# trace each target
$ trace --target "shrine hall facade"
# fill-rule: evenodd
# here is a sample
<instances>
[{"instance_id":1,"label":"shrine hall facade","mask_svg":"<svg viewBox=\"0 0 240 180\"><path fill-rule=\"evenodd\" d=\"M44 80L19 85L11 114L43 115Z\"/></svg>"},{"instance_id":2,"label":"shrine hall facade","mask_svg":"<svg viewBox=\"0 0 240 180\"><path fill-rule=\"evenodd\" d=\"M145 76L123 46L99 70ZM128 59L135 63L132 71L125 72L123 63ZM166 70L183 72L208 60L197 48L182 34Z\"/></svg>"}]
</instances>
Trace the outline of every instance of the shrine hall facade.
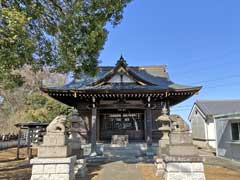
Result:
<instances>
[{"instance_id":1,"label":"shrine hall facade","mask_svg":"<svg viewBox=\"0 0 240 180\"><path fill-rule=\"evenodd\" d=\"M111 66L99 67L97 74L93 77L83 74L80 79L75 79L70 83L61 87L56 87L48 88L42 87L41 90L57 100L71 106L75 107L78 111L82 121L80 130L82 141L89 142L96 145L96 142L110 142L112 135L128 135L130 142L145 141L149 144L151 144L153 140L159 140L161 134L155 121L161 114L163 108L167 108L169 115L170 113L170 107L179 103L187 99L197 93L202 87L198 87L188 86L177 84L171 81L165 65L155 66L128 66L123 57L121 57L117 62L115 66Z\"/></svg>"}]
</instances>

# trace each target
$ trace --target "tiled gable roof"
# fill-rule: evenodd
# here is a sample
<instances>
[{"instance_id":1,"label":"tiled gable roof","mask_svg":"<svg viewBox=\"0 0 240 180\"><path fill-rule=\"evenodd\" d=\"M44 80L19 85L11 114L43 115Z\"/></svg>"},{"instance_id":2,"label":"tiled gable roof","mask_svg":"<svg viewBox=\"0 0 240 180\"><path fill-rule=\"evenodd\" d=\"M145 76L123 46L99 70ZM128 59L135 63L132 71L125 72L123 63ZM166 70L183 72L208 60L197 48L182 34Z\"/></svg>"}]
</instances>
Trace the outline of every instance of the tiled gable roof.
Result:
<instances>
[{"instance_id":1,"label":"tiled gable roof","mask_svg":"<svg viewBox=\"0 0 240 180\"><path fill-rule=\"evenodd\" d=\"M195 103L199 108L202 112L203 113L207 116L212 115L218 115L231 113L235 113L240 112L240 100L198 100L200 101L196 101Z\"/></svg>"}]
</instances>

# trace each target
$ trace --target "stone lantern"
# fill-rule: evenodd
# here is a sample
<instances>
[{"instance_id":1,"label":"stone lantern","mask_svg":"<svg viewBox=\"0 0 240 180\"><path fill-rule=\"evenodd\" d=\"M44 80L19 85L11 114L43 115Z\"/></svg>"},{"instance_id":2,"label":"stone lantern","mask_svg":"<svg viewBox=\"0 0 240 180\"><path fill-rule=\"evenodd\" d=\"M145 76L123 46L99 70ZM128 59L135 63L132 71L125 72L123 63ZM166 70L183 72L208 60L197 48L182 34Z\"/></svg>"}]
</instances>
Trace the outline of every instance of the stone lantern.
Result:
<instances>
[{"instance_id":1,"label":"stone lantern","mask_svg":"<svg viewBox=\"0 0 240 180\"><path fill-rule=\"evenodd\" d=\"M171 130L170 124L171 122L170 117L169 117L167 108L164 106L162 110L162 115L157 118L156 121L160 122L161 126L158 129L163 135L161 139L159 141L159 147L161 148L165 148L168 143L169 145L169 134Z\"/></svg>"},{"instance_id":2,"label":"stone lantern","mask_svg":"<svg viewBox=\"0 0 240 180\"><path fill-rule=\"evenodd\" d=\"M83 155L83 150L81 148L81 138L79 133L80 133L81 118L79 116L78 110L74 109L70 118L70 134L69 138L71 146L72 152L72 154L77 156L77 158L81 158Z\"/></svg>"},{"instance_id":3,"label":"stone lantern","mask_svg":"<svg viewBox=\"0 0 240 180\"><path fill-rule=\"evenodd\" d=\"M159 145L158 156L156 160L155 158L156 176L162 176L164 172L163 158L162 160L163 154L167 154L167 148L166 148L169 143L169 135L171 131L171 120L168 114L168 111L165 105L162 110L162 115L157 118L156 121L158 125L159 123L158 132L159 130L162 134L162 136L160 140L159 141Z\"/></svg>"}]
</instances>

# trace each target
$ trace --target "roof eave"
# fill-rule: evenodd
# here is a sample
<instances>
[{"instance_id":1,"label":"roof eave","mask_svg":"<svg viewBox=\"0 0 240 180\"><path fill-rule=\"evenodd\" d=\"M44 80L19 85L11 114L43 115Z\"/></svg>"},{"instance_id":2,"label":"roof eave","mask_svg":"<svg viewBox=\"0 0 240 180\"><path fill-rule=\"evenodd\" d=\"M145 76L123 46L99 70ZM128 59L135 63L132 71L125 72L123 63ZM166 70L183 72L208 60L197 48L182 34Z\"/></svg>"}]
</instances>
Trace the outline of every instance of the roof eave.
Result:
<instances>
[{"instance_id":1,"label":"roof eave","mask_svg":"<svg viewBox=\"0 0 240 180\"><path fill-rule=\"evenodd\" d=\"M170 88L154 90L136 89L132 90L122 89L60 89L54 88L40 87L40 90L46 93L51 92L58 92L65 93L63 92L69 93L69 92L86 93L103 92L108 92L106 93L115 92L119 92L117 91L125 92L123 91L130 92L136 92L134 91L141 92L170 92L168 93L175 92L194 92L195 94L199 92L202 87L200 86L198 87L194 87L182 89L174 89Z\"/></svg>"}]
</instances>

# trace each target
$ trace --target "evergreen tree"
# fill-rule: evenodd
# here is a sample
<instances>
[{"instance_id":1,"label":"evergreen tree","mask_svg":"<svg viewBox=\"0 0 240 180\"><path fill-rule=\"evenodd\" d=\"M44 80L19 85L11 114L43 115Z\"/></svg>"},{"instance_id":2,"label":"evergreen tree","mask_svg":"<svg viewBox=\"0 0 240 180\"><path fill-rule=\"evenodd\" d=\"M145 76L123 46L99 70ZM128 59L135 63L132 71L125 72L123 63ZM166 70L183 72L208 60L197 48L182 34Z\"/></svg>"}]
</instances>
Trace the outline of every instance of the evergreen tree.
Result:
<instances>
[{"instance_id":1,"label":"evergreen tree","mask_svg":"<svg viewBox=\"0 0 240 180\"><path fill-rule=\"evenodd\" d=\"M84 71L92 75L96 73L97 69L99 53L103 47L106 40L108 32L105 24L110 23L113 27L119 24L123 16L123 9L132 0L1 0L0 5L1 10L0 13L0 88L11 88L17 86L22 85L23 81L22 77L15 71L27 64L31 66L35 70L40 70L44 67L48 66L53 70L57 70L63 72L72 71L76 75Z\"/></svg>"}]
</instances>

